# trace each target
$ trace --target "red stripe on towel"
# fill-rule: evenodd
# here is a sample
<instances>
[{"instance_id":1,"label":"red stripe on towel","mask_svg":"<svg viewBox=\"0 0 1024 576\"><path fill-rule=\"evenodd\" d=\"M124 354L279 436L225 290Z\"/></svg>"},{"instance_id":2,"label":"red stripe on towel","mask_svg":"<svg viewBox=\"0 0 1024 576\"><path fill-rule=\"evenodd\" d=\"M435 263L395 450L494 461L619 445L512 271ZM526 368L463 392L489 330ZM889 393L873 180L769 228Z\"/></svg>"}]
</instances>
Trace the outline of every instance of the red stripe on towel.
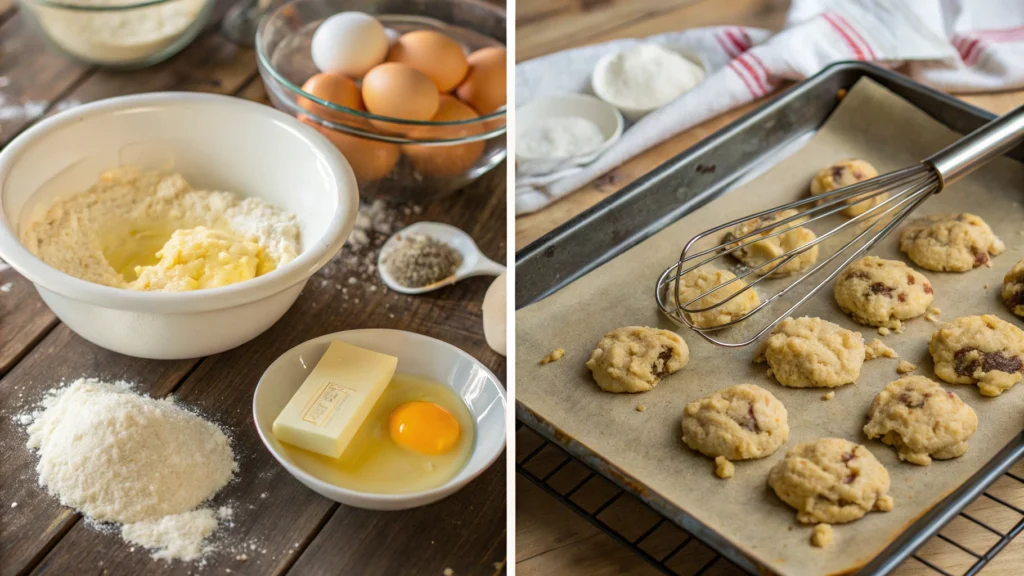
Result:
<instances>
[{"instance_id":1,"label":"red stripe on towel","mask_svg":"<svg viewBox=\"0 0 1024 576\"><path fill-rule=\"evenodd\" d=\"M746 51L750 46L741 41L738 35L731 30L726 30L725 35L733 45L737 49L738 53L742 53Z\"/></svg>"},{"instance_id":2,"label":"red stripe on towel","mask_svg":"<svg viewBox=\"0 0 1024 576\"><path fill-rule=\"evenodd\" d=\"M714 36L722 48L730 58L735 58L737 55L733 50L731 43L725 39L723 35L719 33L715 33Z\"/></svg>"},{"instance_id":3,"label":"red stripe on towel","mask_svg":"<svg viewBox=\"0 0 1024 576\"><path fill-rule=\"evenodd\" d=\"M737 62L748 72L758 86L761 95L766 94L769 90L765 85L760 76L746 59L744 54L735 60Z\"/></svg>"},{"instance_id":4,"label":"red stripe on towel","mask_svg":"<svg viewBox=\"0 0 1024 576\"><path fill-rule=\"evenodd\" d=\"M861 43L866 50L867 57L872 60L877 60L877 56L871 47L871 46L855 27L850 24L841 14L833 12L832 16L837 19L840 24L846 27L849 32Z\"/></svg>"},{"instance_id":5,"label":"red stripe on towel","mask_svg":"<svg viewBox=\"0 0 1024 576\"><path fill-rule=\"evenodd\" d=\"M759 96L754 87L743 73L739 69L739 68L736 64L736 60L732 60L728 65L729 68L740 77L743 82L747 87L754 99L757 99Z\"/></svg>"},{"instance_id":6,"label":"red stripe on towel","mask_svg":"<svg viewBox=\"0 0 1024 576\"><path fill-rule=\"evenodd\" d=\"M764 84L766 87L766 92L770 92L774 88L775 84L771 79L770 73L767 67L759 57L753 52L747 52L746 55L760 68L764 75Z\"/></svg>"},{"instance_id":7,"label":"red stripe on towel","mask_svg":"<svg viewBox=\"0 0 1024 576\"><path fill-rule=\"evenodd\" d=\"M865 55L860 48L846 32L836 21L832 19L831 14L826 12L823 17L839 34L845 40L847 44L852 50L856 59L859 60L865 60Z\"/></svg>"},{"instance_id":8,"label":"red stripe on towel","mask_svg":"<svg viewBox=\"0 0 1024 576\"><path fill-rule=\"evenodd\" d=\"M984 45L980 39L972 39L963 52L963 57L964 63L970 66L976 63L984 49Z\"/></svg>"}]
</instances>

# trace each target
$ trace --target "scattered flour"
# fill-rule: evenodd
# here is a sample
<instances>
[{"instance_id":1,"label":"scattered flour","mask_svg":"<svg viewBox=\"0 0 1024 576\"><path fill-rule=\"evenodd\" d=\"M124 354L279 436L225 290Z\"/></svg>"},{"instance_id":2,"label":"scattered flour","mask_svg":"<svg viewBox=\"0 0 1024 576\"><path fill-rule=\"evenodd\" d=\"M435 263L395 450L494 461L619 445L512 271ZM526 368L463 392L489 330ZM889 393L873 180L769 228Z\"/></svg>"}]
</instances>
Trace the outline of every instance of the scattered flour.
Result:
<instances>
[{"instance_id":1,"label":"scattered flour","mask_svg":"<svg viewBox=\"0 0 1024 576\"><path fill-rule=\"evenodd\" d=\"M121 535L129 542L154 550L153 558L193 560L214 549L203 541L217 528L217 516L211 508L199 508L230 481L238 469L227 437L219 427L178 406L172 399L159 400L136 394L126 382L105 383L95 379L80 379L64 387L49 392L27 426L29 448L37 451L39 484L62 503L83 513L89 522L121 524Z\"/></svg>"}]
</instances>

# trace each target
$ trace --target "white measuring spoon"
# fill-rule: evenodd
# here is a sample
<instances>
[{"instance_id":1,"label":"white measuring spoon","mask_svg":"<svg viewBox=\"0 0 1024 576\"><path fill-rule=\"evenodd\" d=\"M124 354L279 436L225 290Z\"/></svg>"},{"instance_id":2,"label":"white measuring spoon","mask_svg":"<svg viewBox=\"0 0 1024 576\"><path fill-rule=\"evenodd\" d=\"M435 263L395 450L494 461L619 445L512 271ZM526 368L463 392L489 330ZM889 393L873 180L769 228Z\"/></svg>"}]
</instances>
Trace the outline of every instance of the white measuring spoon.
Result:
<instances>
[{"instance_id":1,"label":"white measuring spoon","mask_svg":"<svg viewBox=\"0 0 1024 576\"><path fill-rule=\"evenodd\" d=\"M384 282L390 289L403 294L415 295L435 290L452 284L466 278L483 275L497 276L506 270L505 266L491 260L483 255L471 237L460 229L446 224L425 221L413 224L392 235L381 248L377 264L379 274ZM418 234L431 237L449 245L461 254L462 262L453 275L433 284L414 288L401 285L392 276L384 263L386 257L398 244L398 237L411 234Z\"/></svg>"}]
</instances>

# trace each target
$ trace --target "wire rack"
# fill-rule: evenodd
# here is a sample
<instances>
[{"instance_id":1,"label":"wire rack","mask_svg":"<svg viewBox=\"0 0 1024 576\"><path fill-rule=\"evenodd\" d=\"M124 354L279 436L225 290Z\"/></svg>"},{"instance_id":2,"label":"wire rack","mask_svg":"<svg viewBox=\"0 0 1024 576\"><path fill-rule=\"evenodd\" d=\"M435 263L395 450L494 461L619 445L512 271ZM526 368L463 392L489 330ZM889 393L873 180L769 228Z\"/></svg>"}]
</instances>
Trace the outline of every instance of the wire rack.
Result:
<instances>
[{"instance_id":1,"label":"wire rack","mask_svg":"<svg viewBox=\"0 0 1024 576\"><path fill-rule=\"evenodd\" d=\"M517 420L516 427L516 470L523 477L665 574L683 576L713 575L718 576L747 574L743 570L659 514ZM938 574L944 576L974 576L995 558L1024 528L1024 478L1011 469L896 569L893 574Z\"/></svg>"}]
</instances>

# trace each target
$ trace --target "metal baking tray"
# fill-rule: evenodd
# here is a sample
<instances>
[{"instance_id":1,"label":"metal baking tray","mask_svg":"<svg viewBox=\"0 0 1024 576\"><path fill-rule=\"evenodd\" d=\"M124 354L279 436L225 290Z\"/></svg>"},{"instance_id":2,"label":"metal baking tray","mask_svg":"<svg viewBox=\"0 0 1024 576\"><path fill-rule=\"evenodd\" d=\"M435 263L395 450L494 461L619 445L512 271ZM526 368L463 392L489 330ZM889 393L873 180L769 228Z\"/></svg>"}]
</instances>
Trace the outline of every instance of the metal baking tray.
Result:
<instances>
[{"instance_id":1,"label":"metal baking tray","mask_svg":"<svg viewBox=\"0 0 1024 576\"><path fill-rule=\"evenodd\" d=\"M878 66L860 62L840 62L802 82L665 163L643 177L519 251L516 256L516 307L520 309L557 291L727 191L758 166L794 142L816 131L836 108L841 91L851 88L861 77L869 77L957 132L968 133L993 118L992 114ZM650 491L631 476L573 440L558 427L517 403L516 413L519 420L702 541L739 566L753 573L775 573L771 567L754 562L712 529ZM860 570L860 574L887 574L953 518L1024 455L1023 431L971 478L906 529L898 538ZM1024 162L1024 145L1006 155Z\"/></svg>"}]
</instances>

